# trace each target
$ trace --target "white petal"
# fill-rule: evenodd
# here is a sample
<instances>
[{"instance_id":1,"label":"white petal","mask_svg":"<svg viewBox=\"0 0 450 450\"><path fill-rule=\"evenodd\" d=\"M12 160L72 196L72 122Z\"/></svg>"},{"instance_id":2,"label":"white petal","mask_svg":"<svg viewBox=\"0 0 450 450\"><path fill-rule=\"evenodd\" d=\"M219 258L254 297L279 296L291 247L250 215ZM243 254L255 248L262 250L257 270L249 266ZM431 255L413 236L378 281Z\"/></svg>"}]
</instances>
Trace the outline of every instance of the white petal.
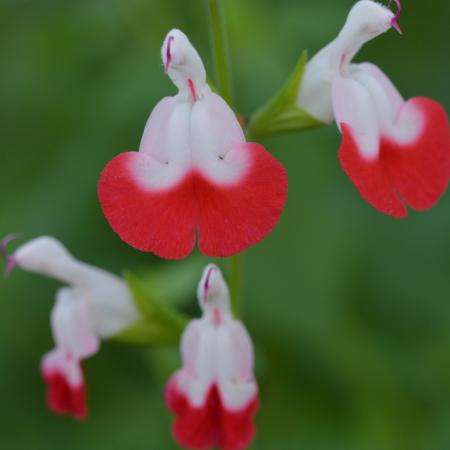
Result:
<instances>
[{"instance_id":1,"label":"white petal","mask_svg":"<svg viewBox=\"0 0 450 450\"><path fill-rule=\"evenodd\" d=\"M209 390L216 380L216 368L215 364L216 356L215 343L216 331L214 326L203 319L191 322L184 333L182 340L182 346L183 366L176 376L179 389L187 395L192 405L199 407L203 405Z\"/></svg>"},{"instance_id":2,"label":"white petal","mask_svg":"<svg viewBox=\"0 0 450 450\"><path fill-rule=\"evenodd\" d=\"M239 409L246 405L257 394L257 386L253 374L253 349L251 341L246 329L239 321L234 320L223 326L218 328L216 342L216 359L219 391L226 406L230 409Z\"/></svg>"},{"instance_id":3,"label":"white petal","mask_svg":"<svg viewBox=\"0 0 450 450\"><path fill-rule=\"evenodd\" d=\"M346 21L338 36L333 43L333 52L331 62L333 67L341 67L344 63L349 63L362 46L367 42L390 29L392 26L392 20L394 16L391 10L379 3L369 0L361 0L354 5L350 11Z\"/></svg>"},{"instance_id":4,"label":"white petal","mask_svg":"<svg viewBox=\"0 0 450 450\"><path fill-rule=\"evenodd\" d=\"M80 302L87 301L89 306L89 318L96 333L103 337L108 337L119 332L133 324L139 317L131 295L125 283L116 276L96 267L88 265L77 260L71 255L59 241L50 237L40 237L29 242L20 247L14 255L20 267L24 269L54 278L67 283L74 288L71 292L76 293L76 297Z\"/></svg>"},{"instance_id":5,"label":"white petal","mask_svg":"<svg viewBox=\"0 0 450 450\"><path fill-rule=\"evenodd\" d=\"M141 143L140 152L149 156L145 158L136 158L132 160L130 169L141 187L151 190L164 190L176 185L192 170L196 170L211 181L222 184L231 184L241 179L248 169L248 154L244 152L230 152L236 145L246 141L243 132L233 112L222 98L215 94L207 87L204 96L194 103L181 100L177 97L165 98L158 104L148 120Z\"/></svg>"},{"instance_id":6,"label":"white petal","mask_svg":"<svg viewBox=\"0 0 450 450\"><path fill-rule=\"evenodd\" d=\"M69 283L73 283L80 279L82 270L77 263L63 245L58 241L51 237L43 236L30 241L18 248L14 255L19 265L22 269L37 273L58 279Z\"/></svg>"},{"instance_id":7,"label":"white petal","mask_svg":"<svg viewBox=\"0 0 450 450\"><path fill-rule=\"evenodd\" d=\"M251 342L247 332L241 323L230 319L218 327L205 318L191 322L183 336L182 343L183 368L177 373L176 378L179 389L187 395L192 405L197 406L202 406L212 385L217 384L226 407L233 410L239 409L247 404L257 394L257 387L253 374L253 351Z\"/></svg>"},{"instance_id":8,"label":"white petal","mask_svg":"<svg viewBox=\"0 0 450 450\"><path fill-rule=\"evenodd\" d=\"M421 132L423 124L423 118L421 113L413 108L404 108L405 104L404 100L396 88L386 75L375 65L368 63L358 64L353 66L352 77L366 87L370 94L376 110L381 135L392 139L399 143L405 144L414 141Z\"/></svg>"},{"instance_id":9,"label":"white petal","mask_svg":"<svg viewBox=\"0 0 450 450\"><path fill-rule=\"evenodd\" d=\"M90 309L91 319L96 333L103 338L107 338L115 335L130 327L139 320L140 314L136 308L134 302L132 295L126 283L114 276L110 277L108 273L103 273L101 278L99 277L97 283L87 292Z\"/></svg>"},{"instance_id":10,"label":"white petal","mask_svg":"<svg viewBox=\"0 0 450 450\"><path fill-rule=\"evenodd\" d=\"M229 290L220 270L215 264L209 264L204 270L197 289L197 294L202 311L207 314L212 318L215 309L218 308L227 315L230 315L229 296Z\"/></svg>"},{"instance_id":11,"label":"white petal","mask_svg":"<svg viewBox=\"0 0 450 450\"><path fill-rule=\"evenodd\" d=\"M378 156L380 139L379 126L376 110L371 95L364 85L350 78L344 78L337 74L333 80L332 89L332 96L335 118L337 124L339 128L344 123L350 125L353 130L355 139L362 156L368 160L374 159Z\"/></svg>"},{"instance_id":12,"label":"white petal","mask_svg":"<svg viewBox=\"0 0 450 450\"><path fill-rule=\"evenodd\" d=\"M143 136L141 140L139 151L145 154L151 155L156 161L162 164L173 163L180 166L190 167L191 158L190 143L190 124L192 109L192 105L190 102L182 101L174 97L166 97L157 104L150 116L145 127Z\"/></svg>"},{"instance_id":13,"label":"white petal","mask_svg":"<svg viewBox=\"0 0 450 450\"><path fill-rule=\"evenodd\" d=\"M94 331L92 320L88 310L87 302L80 299L79 295L74 289L68 288L61 288L57 294L57 300L51 315L51 325L53 334L57 348L61 349L65 353L72 355L77 359L83 359L93 355L99 350L100 340Z\"/></svg>"},{"instance_id":14,"label":"white petal","mask_svg":"<svg viewBox=\"0 0 450 450\"><path fill-rule=\"evenodd\" d=\"M181 343L180 348L181 346L182 365L184 370L191 376L197 376L196 359L196 355L198 354L199 346L199 341L201 336L202 328L202 321L199 319L190 322L186 328L182 336Z\"/></svg>"},{"instance_id":15,"label":"white petal","mask_svg":"<svg viewBox=\"0 0 450 450\"><path fill-rule=\"evenodd\" d=\"M306 111L312 116L325 123L330 123L334 120L334 116L331 95L331 83L334 73L331 63L331 57L333 50L333 41L316 54L306 65L297 99L297 105Z\"/></svg>"},{"instance_id":16,"label":"white petal","mask_svg":"<svg viewBox=\"0 0 450 450\"><path fill-rule=\"evenodd\" d=\"M363 72L370 76L377 81L381 88L384 92L387 97L393 111L397 115L404 103L404 100L400 93L397 89L392 82L380 68L374 64L367 62L355 65L364 71Z\"/></svg>"},{"instance_id":17,"label":"white petal","mask_svg":"<svg viewBox=\"0 0 450 450\"><path fill-rule=\"evenodd\" d=\"M147 123L141 143L140 152L148 156L148 158L135 159L131 169L137 181L144 189L155 190L162 190L172 187L182 180L192 167L192 157L190 137L191 133L190 128L192 106L190 102L180 100L175 97L171 97L162 100L152 113Z\"/></svg>"},{"instance_id":18,"label":"white petal","mask_svg":"<svg viewBox=\"0 0 450 450\"><path fill-rule=\"evenodd\" d=\"M191 136L192 160L193 166L211 181L219 183L231 183L241 178L247 167L247 155L243 152L231 161L227 160L227 155L234 146L245 141L242 129L234 113L222 98L209 91L203 98L194 104L191 119Z\"/></svg>"},{"instance_id":19,"label":"white petal","mask_svg":"<svg viewBox=\"0 0 450 450\"><path fill-rule=\"evenodd\" d=\"M365 87L371 98L377 116L378 124L381 133L390 129L397 117L400 110L404 103L403 100L392 85L386 83L387 77L380 83L380 75L381 71L374 76L374 66L369 64L369 71L367 65L358 65L354 64L348 77L356 81Z\"/></svg>"}]
</instances>

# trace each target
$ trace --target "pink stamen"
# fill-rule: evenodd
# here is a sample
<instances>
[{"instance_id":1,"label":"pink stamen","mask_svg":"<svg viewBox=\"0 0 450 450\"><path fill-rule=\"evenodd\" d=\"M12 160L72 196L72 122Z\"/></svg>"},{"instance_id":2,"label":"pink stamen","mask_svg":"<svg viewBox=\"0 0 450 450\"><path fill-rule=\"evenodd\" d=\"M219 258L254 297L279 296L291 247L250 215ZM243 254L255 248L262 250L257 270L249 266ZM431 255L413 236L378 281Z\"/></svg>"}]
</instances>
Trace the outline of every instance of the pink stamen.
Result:
<instances>
[{"instance_id":1,"label":"pink stamen","mask_svg":"<svg viewBox=\"0 0 450 450\"><path fill-rule=\"evenodd\" d=\"M174 37L172 36L171 35L168 39L166 50L166 60L164 65L164 69L166 73L167 72L172 59L171 48L172 45L174 41Z\"/></svg>"},{"instance_id":2,"label":"pink stamen","mask_svg":"<svg viewBox=\"0 0 450 450\"><path fill-rule=\"evenodd\" d=\"M204 301L206 304L208 297L210 285L210 277L213 271L215 271L215 267L211 267L208 271L207 275L205 280L203 293L204 295Z\"/></svg>"},{"instance_id":3,"label":"pink stamen","mask_svg":"<svg viewBox=\"0 0 450 450\"><path fill-rule=\"evenodd\" d=\"M396 31L400 34L402 34L402 31L398 23L398 20L400 17L402 9L401 2L400 0L391 0L389 2L389 7L392 2L393 1L396 3L397 7L397 11L395 15L391 20L391 24Z\"/></svg>"},{"instance_id":4,"label":"pink stamen","mask_svg":"<svg viewBox=\"0 0 450 450\"><path fill-rule=\"evenodd\" d=\"M8 244L19 237L16 235L11 234L8 235L0 241L0 256L5 260L6 264L4 275L9 276L12 271L18 264L17 258L13 256L8 254L7 249Z\"/></svg>"},{"instance_id":5,"label":"pink stamen","mask_svg":"<svg viewBox=\"0 0 450 450\"><path fill-rule=\"evenodd\" d=\"M192 96L194 102L198 100L195 87L193 80L192 82L192 79L188 79L188 83L190 92Z\"/></svg>"}]
</instances>

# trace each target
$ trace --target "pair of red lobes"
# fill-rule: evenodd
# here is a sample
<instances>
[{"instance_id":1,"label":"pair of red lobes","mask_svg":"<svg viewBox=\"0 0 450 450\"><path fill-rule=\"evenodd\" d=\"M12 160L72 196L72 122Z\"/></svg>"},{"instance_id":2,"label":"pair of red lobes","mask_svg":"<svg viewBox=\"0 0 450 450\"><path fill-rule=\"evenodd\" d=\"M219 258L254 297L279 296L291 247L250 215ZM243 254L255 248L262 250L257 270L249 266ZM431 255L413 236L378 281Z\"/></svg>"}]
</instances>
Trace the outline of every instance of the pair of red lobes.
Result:
<instances>
[{"instance_id":1,"label":"pair of red lobes","mask_svg":"<svg viewBox=\"0 0 450 450\"><path fill-rule=\"evenodd\" d=\"M199 248L205 255L213 257L228 257L241 252L263 239L276 225L286 202L288 186L287 174L283 166L261 146L255 143L242 143L233 148L234 152L245 153L247 163L244 170L235 181L220 183L198 169L189 170L172 187L161 189L150 189L142 186L134 174L133 167L146 164L148 156L140 152L129 152L118 155L107 165L101 175L98 191L102 209L112 228L128 244L142 251L151 252L168 259L180 259L186 257L194 248L197 234Z\"/></svg>"}]
</instances>

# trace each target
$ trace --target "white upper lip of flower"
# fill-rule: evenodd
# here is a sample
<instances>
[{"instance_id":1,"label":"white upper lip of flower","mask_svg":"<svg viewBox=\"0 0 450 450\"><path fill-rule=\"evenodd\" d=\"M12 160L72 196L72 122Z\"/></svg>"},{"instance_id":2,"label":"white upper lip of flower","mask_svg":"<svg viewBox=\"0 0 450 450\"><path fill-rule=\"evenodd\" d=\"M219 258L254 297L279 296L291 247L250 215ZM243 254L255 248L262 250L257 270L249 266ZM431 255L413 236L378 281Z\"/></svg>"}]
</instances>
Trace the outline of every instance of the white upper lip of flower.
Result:
<instances>
[{"instance_id":1,"label":"white upper lip of flower","mask_svg":"<svg viewBox=\"0 0 450 450\"><path fill-rule=\"evenodd\" d=\"M139 317L130 293L124 281L118 277L101 269L76 260L58 240L44 236L32 240L18 248L13 256L20 268L57 279L69 285L71 296L75 296L89 308L89 318L96 333L103 337L108 337L132 325Z\"/></svg>"},{"instance_id":2,"label":"white upper lip of flower","mask_svg":"<svg viewBox=\"0 0 450 450\"><path fill-rule=\"evenodd\" d=\"M206 81L206 72L202 61L198 53L184 33L177 29L172 29L167 35L163 43L161 50L161 56L165 71L179 90L179 98L184 100L195 101L202 97L204 90L208 88ZM192 95L192 88L194 89L195 95Z\"/></svg>"},{"instance_id":3,"label":"white upper lip of flower","mask_svg":"<svg viewBox=\"0 0 450 450\"><path fill-rule=\"evenodd\" d=\"M229 309L229 292L220 270L216 265L210 264L205 268L201 279L198 286L198 296L201 308L207 314L211 313L218 308L227 316L230 314Z\"/></svg>"}]
</instances>

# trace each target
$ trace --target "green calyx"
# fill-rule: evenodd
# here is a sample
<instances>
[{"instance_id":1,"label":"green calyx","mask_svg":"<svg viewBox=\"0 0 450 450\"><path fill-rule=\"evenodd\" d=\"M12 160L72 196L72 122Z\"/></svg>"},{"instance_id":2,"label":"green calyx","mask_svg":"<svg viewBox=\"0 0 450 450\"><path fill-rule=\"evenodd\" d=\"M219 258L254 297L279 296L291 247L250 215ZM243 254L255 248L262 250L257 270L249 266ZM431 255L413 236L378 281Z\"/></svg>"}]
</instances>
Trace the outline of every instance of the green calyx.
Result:
<instances>
[{"instance_id":1,"label":"green calyx","mask_svg":"<svg viewBox=\"0 0 450 450\"><path fill-rule=\"evenodd\" d=\"M277 94L251 116L248 127L247 136L250 139L258 138L264 136L301 130L321 126L323 123L310 115L305 111L296 105L296 101L301 84L305 68L308 60L306 50L301 55L297 64L292 74L286 83Z\"/></svg>"},{"instance_id":2,"label":"green calyx","mask_svg":"<svg viewBox=\"0 0 450 450\"><path fill-rule=\"evenodd\" d=\"M178 344L182 333L188 322L188 317L176 310L171 304L178 302L178 299L172 300L169 295L165 294L164 284L155 284L150 280L144 280L135 276L130 273L126 273L125 277L136 306L142 317L133 325L115 336L111 339L118 341L131 344L152 345L169 345Z\"/></svg>"}]
</instances>

